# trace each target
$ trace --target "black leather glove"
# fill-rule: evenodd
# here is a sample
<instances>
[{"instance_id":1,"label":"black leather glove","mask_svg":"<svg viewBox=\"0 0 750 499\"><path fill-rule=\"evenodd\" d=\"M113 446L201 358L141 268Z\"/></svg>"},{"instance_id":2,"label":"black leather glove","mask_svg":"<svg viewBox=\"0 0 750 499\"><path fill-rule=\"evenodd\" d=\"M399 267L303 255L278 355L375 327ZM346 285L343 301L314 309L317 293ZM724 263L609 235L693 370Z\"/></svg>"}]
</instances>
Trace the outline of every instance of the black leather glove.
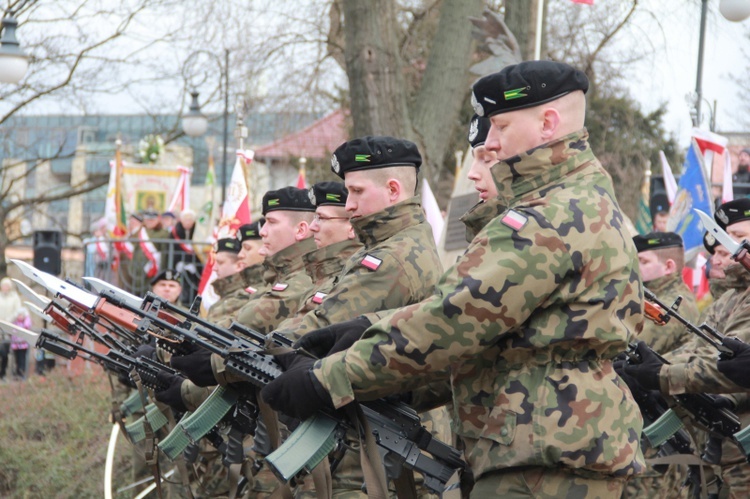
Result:
<instances>
[{"instance_id":1,"label":"black leather glove","mask_svg":"<svg viewBox=\"0 0 750 499\"><path fill-rule=\"evenodd\" d=\"M173 356L170 362L173 367L183 373L196 385L202 387L217 385L218 383L215 378L211 364L211 352L205 349L201 349L188 355L180 356Z\"/></svg>"},{"instance_id":2,"label":"black leather glove","mask_svg":"<svg viewBox=\"0 0 750 499\"><path fill-rule=\"evenodd\" d=\"M161 371L157 373L157 380L164 385L168 385L168 388L155 392L155 396L156 400L168 405L173 409L179 412L188 412L181 395L181 387L186 378Z\"/></svg>"},{"instance_id":3,"label":"black leather glove","mask_svg":"<svg viewBox=\"0 0 750 499\"><path fill-rule=\"evenodd\" d=\"M319 358L322 358L335 353L346 350L360 338L366 329L371 326L371 322L363 315L351 320L335 324L307 333L295 344L295 348L303 349Z\"/></svg>"},{"instance_id":4,"label":"black leather glove","mask_svg":"<svg viewBox=\"0 0 750 499\"><path fill-rule=\"evenodd\" d=\"M733 358L727 358L723 355L720 356L717 365L718 370L729 379L736 384L745 388L750 388L750 344L747 344L735 338L726 337L723 344L731 349L734 353Z\"/></svg>"},{"instance_id":5,"label":"black leather glove","mask_svg":"<svg viewBox=\"0 0 750 499\"><path fill-rule=\"evenodd\" d=\"M156 348L152 345L148 344L144 344L139 346L134 353L133 357L144 357L152 360L156 360Z\"/></svg>"},{"instance_id":6,"label":"black leather glove","mask_svg":"<svg viewBox=\"0 0 750 499\"><path fill-rule=\"evenodd\" d=\"M332 401L329 394L312 373L311 369L315 361L310 358L294 353L276 356L280 364L290 366L283 374L265 386L260 393L264 401L277 411L302 420L306 419L321 409L334 409Z\"/></svg>"},{"instance_id":7,"label":"black leather glove","mask_svg":"<svg viewBox=\"0 0 750 499\"><path fill-rule=\"evenodd\" d=\"M646 389L660 391L659 371L664 364L654 352L649 348L645 342L639 341L636 347L636 351L641 359L640 364L626 364L623 371L634 378Z\"/></svg>"}]
</instances>

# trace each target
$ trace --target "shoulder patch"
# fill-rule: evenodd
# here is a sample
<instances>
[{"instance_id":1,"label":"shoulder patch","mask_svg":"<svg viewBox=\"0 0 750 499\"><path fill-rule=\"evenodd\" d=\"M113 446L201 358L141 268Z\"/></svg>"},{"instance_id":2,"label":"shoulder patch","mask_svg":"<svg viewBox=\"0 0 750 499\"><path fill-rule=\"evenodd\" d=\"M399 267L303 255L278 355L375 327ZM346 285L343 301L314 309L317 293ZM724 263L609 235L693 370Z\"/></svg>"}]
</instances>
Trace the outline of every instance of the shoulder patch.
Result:
<instances>
[{"instance_id":1,"label":"shoulder patch","mask_svg":"<svg viewBox=\"0 0 750 499\"><path fill-rule=\"evenodd\" d=\"M325 298L327 295L327 293L320 292L316 292L314 296L312 298L312 302L318 304L322 303L322 302Z\"/></svg>"},{"instance_id":2,"label":"shoulder patch","mask_svg":"<svg viewBox=\"0 0 750 499\"><path fill-rule=\"evenodd\" d=\"M257 289L250 286L249 286L245 288L245 291L250 294L253 294L257 292Z\"/></svg>"},{"instance_id":3,"label":"shoulder patch","mask_svg":"<svg viewBox=\"0 0 750 499\"><path fill-rule=\"evenodd\" d=\"M284 291L289 285L285 283L277 283L273 285L272 290L275 291Z\"/></svg>"},{"instance_id":4,"label":"shoulder patch","mask_svg":"<svg viewBox=\"0 0 750 499\"><path fill-rule=\"evenodd\" d=\"M373 271L377 270L382 263L382 260L373 256L367 253L363 259L360 264Z\"/></svg>"},{"instance_id":5,"label":"shoulder patch","mask_svg":"<svg viewBox=\"0 0 750 499\"><path fill-rule=\"evenodd\" d=\"M528 217L516 211L511 209L502 217L501 221L502 223L516 231L518 231L524 227L528 221Z\"/></svg>"}]
</instances>

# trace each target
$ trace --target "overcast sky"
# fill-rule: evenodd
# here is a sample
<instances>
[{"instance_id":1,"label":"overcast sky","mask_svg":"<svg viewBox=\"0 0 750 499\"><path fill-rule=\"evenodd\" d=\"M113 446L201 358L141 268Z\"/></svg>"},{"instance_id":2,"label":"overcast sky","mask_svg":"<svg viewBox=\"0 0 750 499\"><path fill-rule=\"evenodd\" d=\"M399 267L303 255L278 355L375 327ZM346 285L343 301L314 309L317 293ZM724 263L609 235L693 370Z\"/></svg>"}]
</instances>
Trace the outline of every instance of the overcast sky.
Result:
<instances>
[{"instance_id":1,"label":"overcast sky","mask_svg":"<svg viewBox=\"0 0 750 499\"><path fill-rule=\"evenodd\" d=\"M645 0L644 5L650 10L661 13L658 21L644 27L656 49L653 57L646 58L633 72L630 87L632 95L641 102L646 110L652 109L665 100L668 104L667 127L678 135L681 145L686 146L692 125L684 96L695 89L697 67L701 9L699 0ZM703 95L712 105L716 98L718 111L716 122L718 131L749 131L748 96L741 96L737 84L729 78L731 74L737 77L747 76L750 59L742 53L742 46L750 47L750 42L746 35L750 30L750 19L740 23L733 23L723 18L718 10L719 0L709 0L709 12L707 18L703 76ZM703 102L704 128L708 127L709 111Z\"/></svg>"}]
</instances>

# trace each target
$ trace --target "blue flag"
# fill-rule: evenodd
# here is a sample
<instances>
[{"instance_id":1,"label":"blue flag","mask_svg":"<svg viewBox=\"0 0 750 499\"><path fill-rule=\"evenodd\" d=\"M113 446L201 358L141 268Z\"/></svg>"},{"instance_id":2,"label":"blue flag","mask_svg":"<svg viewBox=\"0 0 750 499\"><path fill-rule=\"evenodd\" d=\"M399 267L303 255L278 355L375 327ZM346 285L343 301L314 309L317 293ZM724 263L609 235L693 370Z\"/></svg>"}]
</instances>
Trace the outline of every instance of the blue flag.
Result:
<instances>
[{"instance_id":1,"label":"blue flag","mask_svg":"<svg viewBox=\"0 0 750 499\"><path fill-rule=\"evenodd\" d=\"M691 140L691 145L687 152L682 174L679 180L677 193L671 208L668 228L682 236L686 253L686 259L689 260L699 250L703 247L703 239L704 229L700 220L694 210L697 209L709 214L713 214L713 203L707 181L701 153L695 141Z\"/></svg>"}]
</instances>

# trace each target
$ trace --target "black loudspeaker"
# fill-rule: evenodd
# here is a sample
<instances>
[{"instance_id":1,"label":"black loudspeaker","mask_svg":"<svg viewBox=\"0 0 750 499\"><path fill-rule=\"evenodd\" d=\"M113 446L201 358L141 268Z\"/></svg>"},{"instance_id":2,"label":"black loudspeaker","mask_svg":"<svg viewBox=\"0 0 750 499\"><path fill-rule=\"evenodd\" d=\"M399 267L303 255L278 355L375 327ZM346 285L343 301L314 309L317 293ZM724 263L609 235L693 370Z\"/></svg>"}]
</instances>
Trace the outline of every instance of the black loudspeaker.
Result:
<instances>
[{"instance_id":1,"label":"black loudspeaker","mask_svg":"<svg viewBox=\"0 0 750 499\"><path fill-rule=\"evenodd\" d=\"M62 232L55 230L41 230L33 232L33 263L35 268L53 275L59 276L62 271L62 266L61 257L63 237Z\"/></svg>"}]
</instances>

